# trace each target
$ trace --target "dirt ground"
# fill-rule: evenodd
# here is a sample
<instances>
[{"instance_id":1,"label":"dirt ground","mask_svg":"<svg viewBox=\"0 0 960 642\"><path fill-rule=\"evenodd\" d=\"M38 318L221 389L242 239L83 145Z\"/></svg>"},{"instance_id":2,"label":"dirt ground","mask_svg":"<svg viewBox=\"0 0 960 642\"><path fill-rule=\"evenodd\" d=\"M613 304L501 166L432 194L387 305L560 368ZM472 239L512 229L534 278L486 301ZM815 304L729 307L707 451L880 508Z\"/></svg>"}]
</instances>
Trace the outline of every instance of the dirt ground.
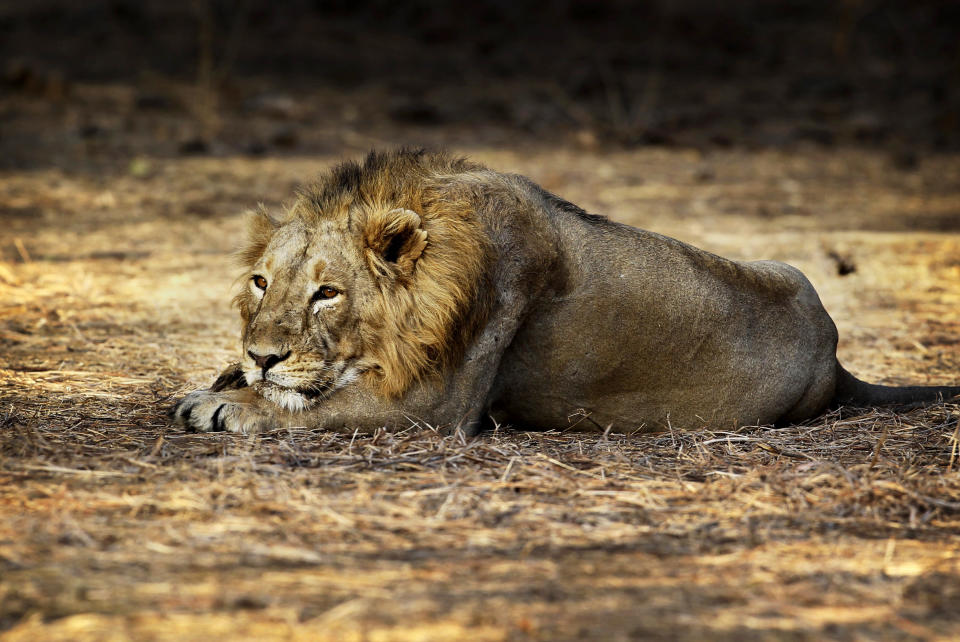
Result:
<instances>
[{"instance_id":1,"label":"dirt ground","mask_svg":"<svg viewBox=\"0 0 960 642\"><path fill-rule=\"evenodd\" d=\"M266 638L359 639L760 638L948 638L960 627L960 467L957 404L944 404L904 414L831 415L803 427L625 437L582 434L528 434L507 428L467 443L422 429L372 436L329 434L303 429L256 436L182 434L167 423L163 411L179 394L207 383L237 352L237 322L228 302L236 273L228 255L242 237L240 211L262 199L272 205L340 155L311 157L151 159L149 170L88 174L51 170L7 171L0 182L4 218L0 329L4 363L0 375L0 621L7 639L153 639ZM791 262L809 274L841 329L841 358L855 373L878 382L949 383L960 373L960 241L955 231L937 231L957 210L960 187L941 178L960 175L960 158L944 155L906 174L868 152L802 149L789 152L509 149L468 149L473 159L525 174L591 209L737 257L771 257Z\"/></svg>"},{"instance_id":2,"label":"dirt ground","mask_svg":"<svg viewBox=\"0 0 960 642\"><path fill-rule=\"evenodd\" d=\"M787 114L756 102L802 76L777 69L738 84L747 98L729 99L729 83L666 85L661 100L691 105L692 125L596 110L591 100L566 102L556 86L540 86L537 100L508 95L531 84L523 78L481 83L470 92L397 95L392 86L330 77L314 86L246 79L213 85L167 72L126 77L107 65L118 65L109 30L85 79L68 63L74 52L65 27L54 49L7 64L0 94L0 585L0 640L277 640L841 639L948 640L960 633L960 404L942 403L907 412L843 409L801 426L636 435L522 432L508 426L468 441L420 426L372 435L333 434L302 427L254 436L185 434L169 424L164 412L182 393L208 384L238 354L238 315L228 305L239 276L230 256L243 237L242 213L259 202L278 208L293 190L338 160L396 144L442 145L500 170L520 172L592 212L669 235L733 258L784 260L807 273L840 329L840 360L862 379L888 384L960 382L960 157L948 100L918 101L906 94L863 95L869 114L817 77L828 97L801 95ZM33 41L11 8L1 10L1 48ZM405 48L398 41L370 35L371 57ZM36 17L52 35L60 28L53 12ZM746 99L760 114L741 121Z\"/></svg>"}]
</instances>

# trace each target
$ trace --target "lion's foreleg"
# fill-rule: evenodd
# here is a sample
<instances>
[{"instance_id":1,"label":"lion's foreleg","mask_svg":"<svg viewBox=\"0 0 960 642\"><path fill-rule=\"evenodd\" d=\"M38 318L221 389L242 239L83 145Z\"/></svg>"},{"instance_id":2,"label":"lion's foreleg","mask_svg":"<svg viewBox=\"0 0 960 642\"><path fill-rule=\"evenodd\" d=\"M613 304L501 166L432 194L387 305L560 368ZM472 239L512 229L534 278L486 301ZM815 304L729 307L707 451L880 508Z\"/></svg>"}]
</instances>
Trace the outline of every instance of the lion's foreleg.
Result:
<instances>
[{"instance_id":1,"label":"lion's foreleg","mask_svg":"<svg viewBox=\"0 0 960 642\"><path fill-rule=\"evenodd\" d=\"M468 351L460 367L449 375L441 397L435 401L442 410L436 414L445 418L443 422L448 428L461 430L469 437L477 435L490 421L489 415L494 385L504 353L512 341L519 327L527 301L526 297L516 296L511 300L502 301L495 311L487 325L480 333Z\"/></svg>"},{"instance_id":2,"label":"lion's foreleg","mask_svg":"<svg viewBox=\"0 0 960 642\"><path fill-rule=\"evenodd\" d=\"M221 372L210 388L193 392L182 399L170 410L169 415L174 422L183 428L200 432L223 431L250 433L271 428L276 424L276 409L271 407L269 403L249 388L240 364L232 364Z\"/></svg>"},{"instance_id":3,"label":"lion's foreleg","mask_svg":"<svg viewBox=\"0 0 960 642\"><path fill-rule=\"evenodd\" d=\"M225 390L238 389L247 387L248 386L244 372L240 363L236 363L229 366L222 371L212 385L210 390L215 392Z\"/></svg>"},{"instance_id":4,"label":"lion's foreleg","mask_svg":"<svg viewBox=\"0 0 960 642\"><path fill-rule=\"evenodd\" d=\"M176 404L170 413L173 420L184 429L201 432L224 431L248 434L266 431L280 426L283 422L283 413L275 406L249 388L227 390L201 390L190 393Z\"/></svg>"}]
</instances>

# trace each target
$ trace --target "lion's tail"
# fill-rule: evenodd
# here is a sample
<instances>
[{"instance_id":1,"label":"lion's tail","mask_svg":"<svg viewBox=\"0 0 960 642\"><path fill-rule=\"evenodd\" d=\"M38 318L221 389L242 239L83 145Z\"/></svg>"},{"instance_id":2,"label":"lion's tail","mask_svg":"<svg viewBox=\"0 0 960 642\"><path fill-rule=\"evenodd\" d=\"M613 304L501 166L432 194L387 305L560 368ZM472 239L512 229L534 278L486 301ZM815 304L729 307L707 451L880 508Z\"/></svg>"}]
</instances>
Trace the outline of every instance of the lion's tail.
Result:
<instances>
[{"instance_id":1,"label":"lion's tail","mask_svg":"<svg viewBox=\"0 0 960 642\"><path fill-rule=\"evenodd\" d=\"M960 386L911 386L899 387L870 384L858 379L847 371L838 362L837 367L837 381L833 404L864 407L869 406L901 405L908 406L947 400L960 395Z\"/></svg>"}]
</instances>

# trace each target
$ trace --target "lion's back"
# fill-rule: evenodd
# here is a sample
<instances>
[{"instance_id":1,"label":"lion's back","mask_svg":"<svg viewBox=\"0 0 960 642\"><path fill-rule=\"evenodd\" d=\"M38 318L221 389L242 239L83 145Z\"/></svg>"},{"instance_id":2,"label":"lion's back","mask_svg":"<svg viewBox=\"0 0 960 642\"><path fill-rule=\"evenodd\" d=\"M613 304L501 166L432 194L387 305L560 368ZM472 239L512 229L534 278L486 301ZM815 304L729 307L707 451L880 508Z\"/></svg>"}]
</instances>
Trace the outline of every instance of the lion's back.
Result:
<instances>
[{"instance_id":1,"label":"lion's back","mask_svg":"<svg viewBox=\"0 0 960 642\"><path fill-rule=\"evenodd\" d=\"M697 423L775 422L807 387L807 373L832 358L837 333L808 280L795 268L776 262L734 262L664 236L581 214L577 209L558 208L552 213L562 237L562 264L557 271L556 287L540 299L504 357L497 405L507 414L546 427L564 427L570 407L582 408L590 418L574 419L602 430L610 424L625 430Z\"/></svg>"}]
</instances>

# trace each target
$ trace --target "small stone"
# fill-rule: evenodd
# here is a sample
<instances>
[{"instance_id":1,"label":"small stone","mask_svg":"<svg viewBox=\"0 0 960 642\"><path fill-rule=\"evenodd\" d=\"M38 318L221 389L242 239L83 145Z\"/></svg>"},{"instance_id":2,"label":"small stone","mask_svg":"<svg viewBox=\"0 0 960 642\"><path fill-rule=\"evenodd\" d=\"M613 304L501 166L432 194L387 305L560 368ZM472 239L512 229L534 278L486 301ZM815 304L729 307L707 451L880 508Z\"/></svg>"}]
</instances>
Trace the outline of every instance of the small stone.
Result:
<instances>
[{"instance_id":1,"label":"small stone","mask_svg":"<svg viewBox=\"0 0 960 642\"><path fill-rule=\"evenodd\" d=\"M209 144L203 139L198 137L196 138L192 138L182 142L179 147L178 150L181 155L201 155L206 154L209 150Z\"/></svg>"},{"instance_id":2,"label":"small stone","mask_svg":"<svg viewBox=\"0 0 960 642\"><path fill-rule=\"evenodd\" d=\"M919 167L920 161L919 155L914 150L898 150L891 155L891 163L894 168L901 171L914 171Z\"/></svg>"},{"instance_id":3,"label":"small stone","mask_svg":"<svg viewBox=\"0 0 960 642\"><path fill-rule=\"evenodd\" d=\"M271 138L271 144L280 148L291 148L296 147L299 142L297 134L294 128L290 127L284 127L275 131Z\"/></svg>"}]
</instances>

